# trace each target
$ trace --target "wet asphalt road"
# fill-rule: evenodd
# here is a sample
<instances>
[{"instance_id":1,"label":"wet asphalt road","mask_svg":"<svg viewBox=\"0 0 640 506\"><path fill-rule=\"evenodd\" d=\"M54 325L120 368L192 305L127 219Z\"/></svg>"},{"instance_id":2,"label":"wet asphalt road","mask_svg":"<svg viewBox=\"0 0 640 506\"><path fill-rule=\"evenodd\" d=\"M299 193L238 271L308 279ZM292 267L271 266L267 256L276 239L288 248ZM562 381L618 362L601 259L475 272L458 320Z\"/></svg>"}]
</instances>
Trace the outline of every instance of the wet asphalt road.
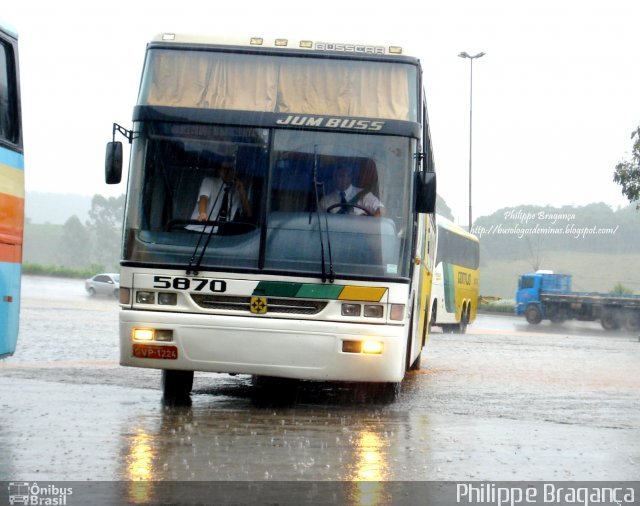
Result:
<instances>
[{"instance_id":1,"label":"wet asphalt road","mask_svg":"<svg viewBox=\"0 0 640 506\"><path fill-rule=\"evenodd\" d=\"M87 297L81 281L28 277L23 280L22 322L19 348L14 356L0 362L0 481L21 480L509 480L637 480L640 474L640 343L637 336L621 333L607 335L597 324L573 323L560 327L543 324L532 329L522 320L506 316L481 315L465 335L433 333L423 353L423 369L407 376L397 401L370 403L361 390L337 385L299 384L282 396L258 394L248 377L197 373L190 405L172 406L163 404L158 371L124 368L117 365L117 305L114 299Z\"/></svg>"}]
</instances>

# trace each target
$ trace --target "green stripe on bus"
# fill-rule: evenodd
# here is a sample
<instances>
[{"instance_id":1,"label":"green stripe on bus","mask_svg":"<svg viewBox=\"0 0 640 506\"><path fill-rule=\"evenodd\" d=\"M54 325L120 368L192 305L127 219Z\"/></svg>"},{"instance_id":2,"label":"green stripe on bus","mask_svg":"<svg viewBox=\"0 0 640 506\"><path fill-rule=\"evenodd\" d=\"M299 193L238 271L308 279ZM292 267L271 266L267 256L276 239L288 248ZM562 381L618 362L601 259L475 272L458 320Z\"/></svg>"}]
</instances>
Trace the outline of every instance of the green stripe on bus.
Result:
<instances>
[{"instance_id":1,"label":"green stripe on bus","mask_svg":"<svg viewBox=\"0 0 640 506\"><path fill-rule=\"evenodd\" d=\"M443 282L444 287L445 307L447 312L451 313L456 311L455 294L455 287L454 266L448 263L444 263L443 266L444 284Z\"/></svg>"},{"instance_id":2,"label":"green stripe on bus","mask_svg":"<svg viewBox=\"0 0 640 506\"><path fill-rule=\"evenodd\" d=\"M300 283L274 282L264 281L260 281L254 291L252 295L257 296L286 297L293 298L297 297L302 284Z\"/></svg>"},{"instance_id":3,"label":"green stripe on bus","mask_svg":"<svg viewBox=\"0 0 640 506\"><path fill-rule=\"evenodd\" d=\"M303 284L298 294L298 297L307 298L325 299L336 300L344 288L344 286L336 285Z\"/></svg>"},{"instance_id":4,"label":"green stripe on bus","mask_svg":"<svg viewBox=\"0 0 640 506\"><path fill-rule=\"evenodd\" d=\"M310 284L296 283L278 282L260 281L253 292L253 296L279 297L298 298L337 299L345 286L337 285L330 285Z\"/></svg>"}]
</instances>

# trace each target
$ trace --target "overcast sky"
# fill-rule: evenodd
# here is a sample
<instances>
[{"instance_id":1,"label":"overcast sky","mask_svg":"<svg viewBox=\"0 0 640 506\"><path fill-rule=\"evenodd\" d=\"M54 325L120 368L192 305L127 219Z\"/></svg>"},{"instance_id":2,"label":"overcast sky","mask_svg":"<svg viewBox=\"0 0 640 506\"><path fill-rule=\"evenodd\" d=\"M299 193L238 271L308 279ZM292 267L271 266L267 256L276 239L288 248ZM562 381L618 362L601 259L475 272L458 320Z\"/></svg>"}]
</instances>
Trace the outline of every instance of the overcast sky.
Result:
<instances>
[{"instance_id":1,"label":"overcast sky","mask_svg":"<svg viewBox=\"0 0 640 506\"><path fill-rule=\"evenodd\" d=\"M640 0L539 0L531 3L514 0L413 1L389 2L330 0L322 2L246 0L242 2L149 0L96 2L22 0L3 7L1 16L19 32L27 191L117 195L125 191L124 186L110 187L104 183L104 151L114 121L129 128L146 44L154 34L167 31L227 35L268 36L400 45L422 60L438 178L438 190L462 225L468 222L469 120L470 61L456 56L462 51L487 54L474 62L473 111L473 219L507 206L531 204L561 206L604 202L615 208L628 203L611 177L616 163L631 153L630 134L640 123Z\"/></svg>"}]
</instances>

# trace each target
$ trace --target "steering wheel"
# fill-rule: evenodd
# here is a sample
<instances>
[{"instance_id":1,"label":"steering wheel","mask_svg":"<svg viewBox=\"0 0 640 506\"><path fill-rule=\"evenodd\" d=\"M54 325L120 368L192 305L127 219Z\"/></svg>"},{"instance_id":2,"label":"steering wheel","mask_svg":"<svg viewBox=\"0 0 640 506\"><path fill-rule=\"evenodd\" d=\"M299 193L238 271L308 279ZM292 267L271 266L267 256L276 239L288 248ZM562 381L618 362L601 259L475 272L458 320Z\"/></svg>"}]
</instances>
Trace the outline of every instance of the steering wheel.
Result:
<instances>
[{"instance_id":1,"label":"steering wheel","mask_svg":"<svg viewBox=\"0 0 640 506\"><path fill-rule=\"evenodd\" d=\"M201 222L197 220L191 220L175 219L171 220L165 224L164 229L166 231L170 231L177 228L183 228L187 225L211 225L214 223L208 222Z\"/></svg>"},{"instance_id":2,"label":"steering wheel","mask_svg":"<svg viewBox=\"0 0 640 506\"><path fill-rule=\"evenodd\" d=\"M258 228L256 224L250 222L240 221L225 222L223 223L213 220L202 221L196 220L170 220L165 226L165 231L170 231L177 228L183 229L188 225L197 225L203 227L218 227L219 234L230 235L237 235L249 232Z\"/></svg>"},{"instance_id":3,"label":"steering wheel","mask_svg":"<svg viewBox=\"0 0 640 506\"><path fill-rule=\"evenodd\" d=\"M337 203L339 204L334 204L330 206L326 209L327 212L331 212L331 210L338 208L343 208L348 207L353 208L357 208L363 211L368 216L372 216L372 213L364 207L360 205L356 204L348 203Z\"/></svg>"}]
</instances>

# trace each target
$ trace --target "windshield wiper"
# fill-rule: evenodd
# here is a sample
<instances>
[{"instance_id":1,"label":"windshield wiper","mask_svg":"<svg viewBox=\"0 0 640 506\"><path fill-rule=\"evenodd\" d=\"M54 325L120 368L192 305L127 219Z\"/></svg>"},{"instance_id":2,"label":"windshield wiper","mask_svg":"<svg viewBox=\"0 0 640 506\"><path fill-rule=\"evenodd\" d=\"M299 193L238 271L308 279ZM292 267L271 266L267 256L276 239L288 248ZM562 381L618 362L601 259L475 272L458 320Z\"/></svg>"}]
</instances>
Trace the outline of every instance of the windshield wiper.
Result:
<instances>
[{"instance_id":1,"label":"windshield wiper","mask_svg":"<svg viewBox=\"0 0 640 506\"><path fill-rule=\"evenodd\" d=\"M330 235L329 230L327 214L323 212L327 238L327 249L329 264L329 272L327 277L326 268L322 222L320 214L320 201L318 193L319 188L322 188L324 196L324 183L318 181L317 173L318 171L318 165L317 146L314 146L313 178L314 192L315 198L316 214L318 221L318 225L320 242L321 264L321 279L324 284L327 280L331 283L333 283L335 279L332 260ZM309 223L311 223L311 213L309 219Z\"/></svg>"},{"instance_id":2,"label":"windshield wiper","mask_svg":"<svg viewBox=\"0 0 640 506\"><path fill-rule=\"evenodd\" d=\"M197 243L194 249L185 273L188 275L198 275L199 270L202 260L207 249L214 231L214 223L216 229L219 225L218 221L210 222L211 216L222 193L224 191L225 185L221 184L218 192L205 222L203 222L202 229L199 234ZM194 262L199 248L206 234L206 238L199 256L194 267ZM209 229L207 232L207 226Z\"/></svg>"}]
</instances>

